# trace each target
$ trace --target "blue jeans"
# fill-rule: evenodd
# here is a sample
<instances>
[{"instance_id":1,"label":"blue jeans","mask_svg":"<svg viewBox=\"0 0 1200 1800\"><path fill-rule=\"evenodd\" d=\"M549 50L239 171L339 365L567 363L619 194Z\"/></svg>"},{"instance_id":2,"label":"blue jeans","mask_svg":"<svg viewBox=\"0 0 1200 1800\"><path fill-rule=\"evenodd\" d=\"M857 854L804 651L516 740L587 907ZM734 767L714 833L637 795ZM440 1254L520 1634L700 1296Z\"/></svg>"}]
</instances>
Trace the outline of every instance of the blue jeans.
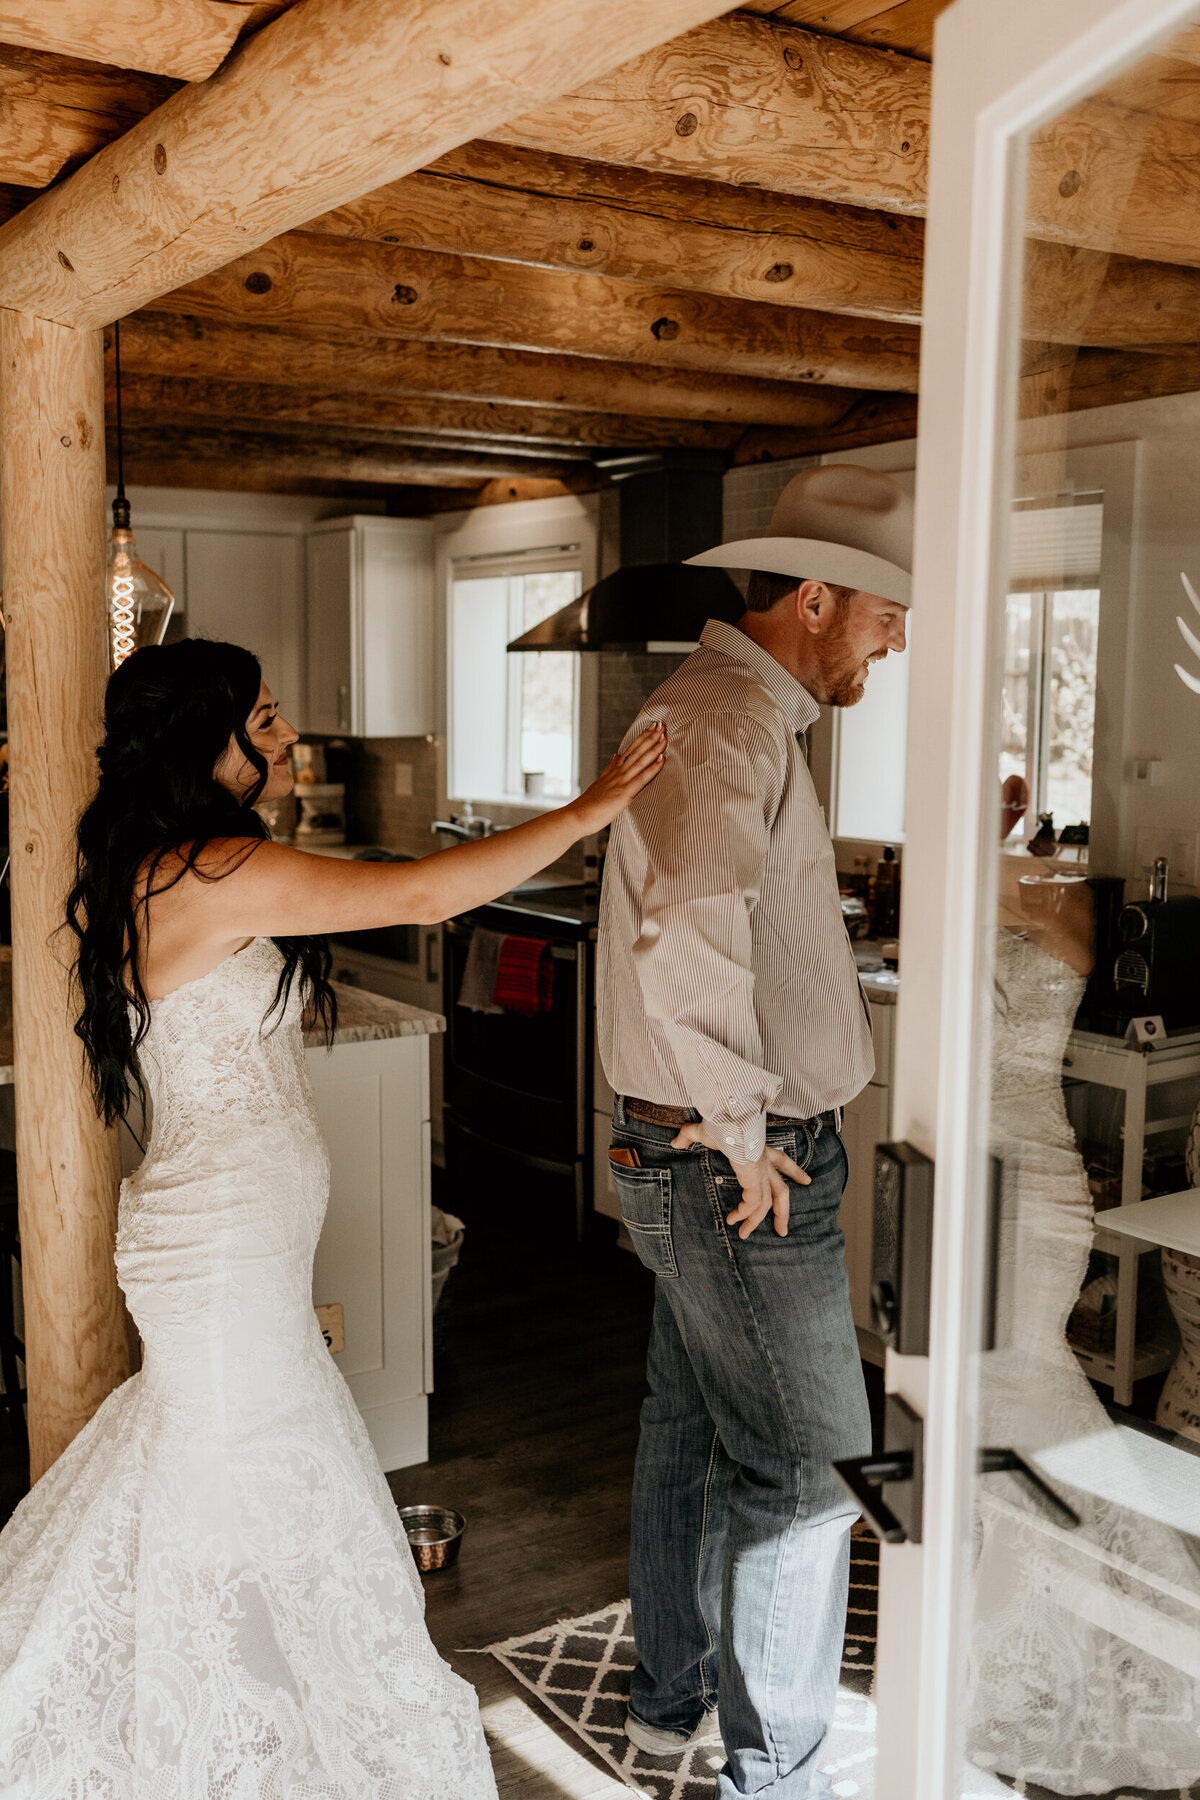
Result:
<instances>
[{"instance_id":1,"label":"blue jeans","mask_svg":"<svg viewBox=\"0 0 1200 1800\"><path fill-rule=\"evenodd\" d=\"M767 1139L812 1175L811 1186L792 1185L789 1234L779 1238L769 1215L744 1242L724 1222L741 1195L728 1159L702 1146L672 1151L673 1129L632 1118L617 1099L612 1144L636 1151L640 1168L611 1165L625 1224L642 1262L658 1277L634 1488L631 1564L633 1626L640 1660L632 1679L630 1707L638 1719L686 1738L716 1702L727 1760L717 1780L716 1800L752 1795L773 1800L812 1800L831 1791L817 1764L835 1705L847 1600L850 1526L858 1512L832 1473L831 1461L870 1451L870 1424L837 1218L849 1164L839 1134L827 1124L769 1127Z\"/></svg>"}]
</instances>

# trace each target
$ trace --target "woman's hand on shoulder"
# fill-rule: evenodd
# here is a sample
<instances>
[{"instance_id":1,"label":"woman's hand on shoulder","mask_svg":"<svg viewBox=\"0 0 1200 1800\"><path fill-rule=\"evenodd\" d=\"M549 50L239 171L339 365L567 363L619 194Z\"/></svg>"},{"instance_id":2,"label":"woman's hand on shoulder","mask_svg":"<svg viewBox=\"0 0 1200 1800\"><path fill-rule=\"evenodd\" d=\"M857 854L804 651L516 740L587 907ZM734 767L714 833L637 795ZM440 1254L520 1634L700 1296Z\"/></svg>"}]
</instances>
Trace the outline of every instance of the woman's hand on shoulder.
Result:
<instances>
[{"instance_id":1,"label":"woman's hand on shoulder","mask_svg":"<svg viewBox=\"0 0 1200 1800\"><path fill-rule=\"evenodd\" d=\"M589 835L598 831L615 819L660 772L665 761L667 739L665 726L660 723L650 726L635 739L624 752L618 753L599 777L572 804L572 809L585 821L581 835Z\"/></svg>"}]
</instances>

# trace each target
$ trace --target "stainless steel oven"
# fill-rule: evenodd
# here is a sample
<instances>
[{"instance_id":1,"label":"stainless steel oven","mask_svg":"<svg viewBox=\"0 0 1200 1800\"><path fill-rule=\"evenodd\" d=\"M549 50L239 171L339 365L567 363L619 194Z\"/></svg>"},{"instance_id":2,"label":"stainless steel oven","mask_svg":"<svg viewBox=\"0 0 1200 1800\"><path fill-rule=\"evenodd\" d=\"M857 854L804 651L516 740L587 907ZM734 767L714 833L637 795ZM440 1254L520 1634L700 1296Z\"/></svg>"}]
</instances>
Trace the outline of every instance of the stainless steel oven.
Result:
<instances>
[{"instance_id":1,"label":"stainless steel oven","mask_svg":"<svg viewBox=\"0 0 1200 1800\"><path fill-rule=\"evenodd\" d=\"M577 889L522 895L518 894L447 923L444 928L445 1095L444 1116L448 1168L469 1174L483 1156L507 1165L513 1179L534 1175L550 1195L558 1188L573 1214L575 1232L582 1238L588 1207L591 1173L591 1077L595 904ZM472 934L480 928L550 941L553 971L550 1010L530 1017L514 1012L480 1013L457 1004Z\"/></svg>"}]
</instances>

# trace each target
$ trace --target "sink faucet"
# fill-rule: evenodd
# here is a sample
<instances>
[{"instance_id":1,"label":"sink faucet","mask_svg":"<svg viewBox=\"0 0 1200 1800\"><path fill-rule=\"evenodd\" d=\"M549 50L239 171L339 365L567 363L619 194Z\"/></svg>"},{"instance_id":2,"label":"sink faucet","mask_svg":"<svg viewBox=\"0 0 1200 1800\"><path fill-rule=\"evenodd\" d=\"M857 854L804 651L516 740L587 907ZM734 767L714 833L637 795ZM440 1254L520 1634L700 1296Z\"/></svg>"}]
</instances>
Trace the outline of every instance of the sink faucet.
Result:
<instances>
[{"instance_id":1,"label":"sink faucet","mask_svg":"<svg viewBox=\"0 0 1200 1800\"><path fill-rule=\"evenodd\" d=\"M464 802L461 818L453 815L446 821L434 820L429 827L431 835L444 833L464 842L476 840L493 834L495 829L492 821L485 817L475 817L471 802Z\"/></svg>"}]
</instances>

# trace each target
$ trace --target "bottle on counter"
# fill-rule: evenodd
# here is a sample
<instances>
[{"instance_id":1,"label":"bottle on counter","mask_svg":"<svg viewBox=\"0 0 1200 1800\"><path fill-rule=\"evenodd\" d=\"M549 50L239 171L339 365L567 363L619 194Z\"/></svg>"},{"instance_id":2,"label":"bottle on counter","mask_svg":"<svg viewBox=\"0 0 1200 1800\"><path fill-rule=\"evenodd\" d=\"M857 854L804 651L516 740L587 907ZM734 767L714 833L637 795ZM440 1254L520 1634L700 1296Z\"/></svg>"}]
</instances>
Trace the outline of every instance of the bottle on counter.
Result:
<instances>
[{"instance_id":1,"label":"bottle on counter","mask_svg":"<svg viewBox=\"0 0 1200 1800\"><path fill-rule=\"evenodd\" d=\"M894 846L884 846L882 858L877 864L873 887L872 930L875 938L895 938L899 929L899 867Z\"/></svg>"},{"instance_id":2,"label":"bottle on counter","mask_svg":"<svg viewBox=\"0 0 1200 1800\"><path fill-rule=\"evenodd\" d=\"M853 873L842 878L842 890L856 896L866 904L870 898L871 882L869 857L863 853L854 857Z\"/></svg>"}]
</instances>

